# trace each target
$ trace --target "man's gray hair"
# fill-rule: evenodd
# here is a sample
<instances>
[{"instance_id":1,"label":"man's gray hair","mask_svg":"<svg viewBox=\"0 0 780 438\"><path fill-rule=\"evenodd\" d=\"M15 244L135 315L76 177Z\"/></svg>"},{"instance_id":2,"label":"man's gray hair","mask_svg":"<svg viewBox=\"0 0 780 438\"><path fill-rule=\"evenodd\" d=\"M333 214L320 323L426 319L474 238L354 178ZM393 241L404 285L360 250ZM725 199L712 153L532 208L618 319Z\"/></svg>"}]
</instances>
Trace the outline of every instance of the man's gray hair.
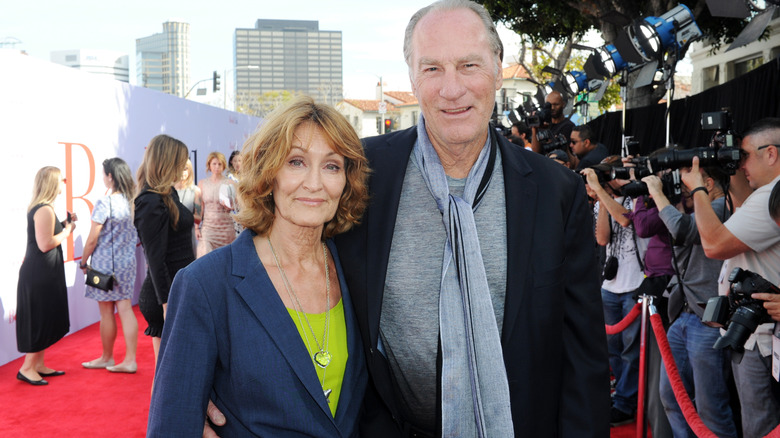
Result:
<instances>
[{"instance_id":1,"label":"man's gray hair","mask_svg":"<svg viewBox=\"0 0 780 438\"><path fill-rule=\"evenodd\" d=\"M403 48L405 60L411 72L412 44L412 39L414 30L418 22L426 15L431 12L438 11L452 11L460 9L467 9L475 12L484 25L492 53L497 57L499 63L503 61L503 45L490 15L483 6L472 1L468 0L440 0L425 7L417 11L411 18L406 28Z\"/></svg>"}]
</instances>

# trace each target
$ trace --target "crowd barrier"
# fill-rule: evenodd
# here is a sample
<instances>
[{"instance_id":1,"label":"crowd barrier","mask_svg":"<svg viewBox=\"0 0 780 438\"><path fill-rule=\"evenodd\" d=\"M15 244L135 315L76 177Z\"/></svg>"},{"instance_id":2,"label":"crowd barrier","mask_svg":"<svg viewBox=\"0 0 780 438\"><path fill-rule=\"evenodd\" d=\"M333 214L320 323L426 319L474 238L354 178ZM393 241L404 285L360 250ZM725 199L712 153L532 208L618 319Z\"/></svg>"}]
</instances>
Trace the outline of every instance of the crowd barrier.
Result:
<instances>
[{"instance_id":1,"label":"crowd barrier","mask_svg":"<svg viewBox=\"0 0 780 438\"><path fill-rule=\"evenodd\" d=\"M644 399L646 376L645 360L646 346L647 320L649 319L661 353L661 358L669 378L674 395L687 423L696 436L700 438L718 438L703 422L699 416L684 386L670 348L661 318L652 302L652 297L643 295L627 315L617 324L605 326L607 335L613 335L621 332L634 322L638 316L642 315L641 326L639 381L637 409L637 437L643 437L645 433L645 424ZM773 430L764 438L780 438L780 425Z\"/></svg>"}]
</instances>

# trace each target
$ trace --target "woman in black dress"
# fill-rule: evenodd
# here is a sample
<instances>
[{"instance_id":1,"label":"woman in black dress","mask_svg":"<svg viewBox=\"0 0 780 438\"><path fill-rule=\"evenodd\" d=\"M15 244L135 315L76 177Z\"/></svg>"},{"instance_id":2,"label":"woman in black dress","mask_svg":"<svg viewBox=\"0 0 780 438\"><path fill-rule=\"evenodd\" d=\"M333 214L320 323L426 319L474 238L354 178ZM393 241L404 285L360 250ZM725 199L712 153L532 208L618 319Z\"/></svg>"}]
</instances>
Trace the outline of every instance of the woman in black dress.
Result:
<instances>
[{"instance_id":1,"label":"woman in black dress","mask_svg":"<svg viewBox=\"0 0 780 438\"><path fill-rule=\"evenodd\" d=\"M33 385L48 385L47 381L42 378L62 375L65 371L56 371L44 365L44 350L69 333L69 317L67 291L61 244L75 229L76 216L69 214L67 219L61 222L57 219L52 204L64 187L65 181L58 168L48 166L39 170L35 178L32 200L28 208L27 247L25 257L20 269L17 292L16 334L18 351L26 353L23 364L17 375L17 379Z\"/></svg>"},{"instance_id":2,"label":"woman in black dress","mask_svg":"<svg viewBox=\"0 0 780 438\"><path fill-rule=\"evenodd\" d=\"M194 222L193 214L179 200L174 184L180 179L188 157L188 149L184 143L169 136L161 134L153 138L146 149L143 160L137 172L137 186L139 191L134 201L135 210L134 221L144 252L147 264L147 272L139 297L139 308L148 324L145 334L152 337L156 364L170 287L175 274L194 260L192 249L191 235Z\"/></svg>"}]
</instances>

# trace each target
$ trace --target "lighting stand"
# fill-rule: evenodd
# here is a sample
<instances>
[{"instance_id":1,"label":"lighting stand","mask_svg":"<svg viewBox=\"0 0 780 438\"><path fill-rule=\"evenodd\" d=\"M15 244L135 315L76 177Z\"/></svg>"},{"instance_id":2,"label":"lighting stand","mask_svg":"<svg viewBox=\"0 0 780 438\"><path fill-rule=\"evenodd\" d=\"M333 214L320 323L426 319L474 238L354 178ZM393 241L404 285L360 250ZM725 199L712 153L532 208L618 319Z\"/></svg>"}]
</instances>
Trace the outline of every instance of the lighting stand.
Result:
<instances>
[{"instance_id":1,"label":"lighting stand","mask_svg":"<svg viewBox=\"0 0 780 438\"><path fill-rule=\"evenodd\" d=\"M620 87L620 94L623 104L621 114L621 145L622 143L621 152L621 156L626 158L629 154L627 143L627 138L625 130L626 122L627 91L628 76L629 72L628 69L622 70L621 77L618 83Z\"/></svg>"}]
</instances>

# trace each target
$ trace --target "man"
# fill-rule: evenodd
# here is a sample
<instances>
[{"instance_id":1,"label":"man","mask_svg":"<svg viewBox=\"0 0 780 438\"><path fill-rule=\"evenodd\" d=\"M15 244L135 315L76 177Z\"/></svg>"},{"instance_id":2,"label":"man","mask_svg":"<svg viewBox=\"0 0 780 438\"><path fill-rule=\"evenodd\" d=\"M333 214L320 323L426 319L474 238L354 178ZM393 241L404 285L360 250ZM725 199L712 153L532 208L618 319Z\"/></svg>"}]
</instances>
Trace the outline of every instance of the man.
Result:
<instances>
[{"instance_id":1,"label":"man","mask_svg":"<svg viewBox=\"0 0 780 438\"><path fill-rule=\"evenodd\" d=\"M404 50L413 90L422 108L419 126L365 141L373 172L369 183L372 199L361 226L336 241L361 328L372 382L365 399L362 436L513 436L607 436L609 407L607 357L589 214L581 178L550 160L487 134L495 93L501 86L501 43L485 8L468 1L446 1L418 10L407 27ZM448 332L464 333L463 312L471 312L471 322L485 331L470 347L468 333L453 340ZM492 359L469 350L496 345ZM471 252L467 257L443 255L451 246ZM484 415L475 414L479 404L469 382L478 387ZM474 198L481 192L481 202L474 208L459 197ZM439 314L455 298L455 315ZM487 300L488 314L475 308L478 300ZM461 292L471 297L471 305L462 305ZM506 418L505 393L509 398L511 417ZM498 415L490 415L486 409L491 403ZM459 221L460 235L449 225ZM491 150L496 153L491 177ZM476 367L464 360L477 357ZM476 190L482 181L486 189Z\"/></svg>"},{"instance_id":2,"label":"man","mask_svg":"<svg viewBox=\"0 0 780 438\"><path fill-rule=\"evenodd\" d=\"M418 126L365 140L366 150L373 171L369 181L371 201L360 226L337 239L338 251L357 315L371 378L364 403L361 437L512 437L608 437L609 391L605 331L593 254L592 227L581 178L546 158L513 145L489 128L495 93L502 85L502 45L488 13L479 4L462 0L448 0L418 10L407 27L404 50L414 93L422 109Z\"/></svg>"},{"instance_id":3,"label":"man","mask_svg":"<svg viewBox=\"0 0 780 438\"><path fill-rule=\"evenodd\" d=\"M572 128L570 143L571 152L580 160L575 169L578 172L583 169L599 163L608 156L608 150L605 145L598 143L595 139L591 128L587 125L580 125Z\"/></svg>"},{"instance_id":4,"label":"man","mask_svg":"<svg viewBox=\"0 0 780 438\"><path fill-rule=\"evenodd\" d=\"M741 148L743 158L741 165L752 189L756 189L725 223L721 222L710 204L703 178L699 170L699 159L694 157L690 171L682 171L682 180L691 191L694 201L695 217L704 250L707 257L725 260L722 275L725 279L736 266L757 273L774 284L780 284L780 226L771 219L767 206L771 191L780 179L780 118L767 118L757 122L745 132ZM773 323L760 325L746 343L744 355L740 363L732 362L732 367L741 404L743 437L764 437L780 423L780 404L772 392L771 358ZM774 304L779 297L768 294L754 294L757 298L773 300L764 304L766 308Z\"/></svg>"},{"instance_id":5,"label":"man","mask_svg":"<svg viewBox=\"0 0 780 438\"><path fill-rule=\"evenodd\" d=\"M643 264L633 223L629 216L634 206L634 201L630 197L621 195L621 188L628 180L613 179L603 184L599 180L594 169L589 167L580 171L587 179L588 195L597 200L595 234L598 245L606 246L607 261L604 271L604 277L601 289L604 316L607 324L614 325L623 320L637 304L633 294L643 283ZM616 384L610 416L610 425L617 426L634 421L634 416L637 406L639 375L640 337L640 322L636 320L621 332L608 336L609 363L616 380ZM605 164L612 166L621 164L619 157L613 156L605 160ZM611 262L614 267L613 273L608 266Z\"/></svg>"},{"instance_id":6,"label":"man","mask_svg":"<svg viewBox=\"0 0 780 438\"><path fill-rule=\"evenodd\" d=\"M511 142L524 147L530 150L531 148L531 143L529 139L531 135L531 129L523 122L518 121L513 124L510 129L510 134L509 139Z\"/></svg>"},{"instance_id":7,"label":"man","mask_svg":"<svg viewBox=\"0 0 780 438\"><path fill-rule=\"evenodd\" d=\"M713 344L720 336L719 329L702 324L703 305L712 297L717 296L717 278L723 262L705 256L696 226L694 214L686 214L671 204L663 191L661 180L655 176L648 176L643 179L659 211L660 217L673 239L677 274L670 283L669 319L673 321L667 332L669 343L683 383L691 398L695 397L697 412L706 426L718 437L737 437L737 432L729 400L728 381L730 377L728 353L721 349L712 349ZM674 437L695 437L685 418L674 394L666 370L661 369L660 394ZM711 206L721 221L729 217L722 183L727 177L723 171L717 168L700 169ZM690 212L693 203L687 190L683 189L684 194L682 208Z\"/></svg>"},{"instance_id":8,"label":"man","mask_svg":"<svg viewBox=\"0 0 780 438\"><path fill-rule=\"evenodd\" d=\"M550 104L551 120L551 124L543 123L541 127L531 127L532 134L531 137L532 149L536 152L541 154L544 153L542 146L537 137L537 134L540 129L546 129L550 130L554 137L558 134L563 134L567 141L570 140L572 131L575 125L569 119L564 116L563 111L566 106L566 102L563 96L557 91L553 91L545 97L545 102Z\"/></svg>"}]
</instances>

